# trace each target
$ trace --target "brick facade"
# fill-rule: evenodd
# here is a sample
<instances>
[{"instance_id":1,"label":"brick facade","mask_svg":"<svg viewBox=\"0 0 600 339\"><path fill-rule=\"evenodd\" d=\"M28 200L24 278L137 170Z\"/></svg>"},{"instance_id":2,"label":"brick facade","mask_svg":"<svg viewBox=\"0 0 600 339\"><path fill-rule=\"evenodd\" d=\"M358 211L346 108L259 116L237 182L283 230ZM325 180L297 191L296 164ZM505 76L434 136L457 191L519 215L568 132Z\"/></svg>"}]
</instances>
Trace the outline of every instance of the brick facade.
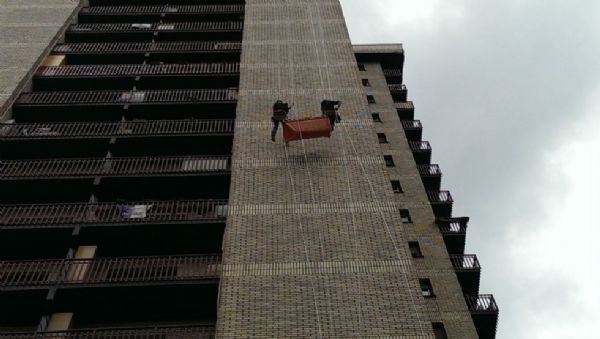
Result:
<instances>
[{"instance_id":1,"label":"brick facade","mask_svg":"<svg viewBox=\"0 0 600 339\"><path fill-rule=\"evenodd\" d=\"M391 142L387 149L380 146L360 79L339 1L281 1L247 0L242 58L240 90L233 153L233 169L230 208L224 243L224 265L220 291L217 331L220 337L362 337L433 338L431 320L443 321L452 317L453 325L447 324L448 332L462 338L476 337L474 328L446 253L440 236L433 225L434 217L422 187L418 187L419 177L398 118L388 128ZM319 115L320 101L326 98L342 101L342 122L330 138L291 143L286 147L279 135L276 144L269 140L271 104L278 99L295 103L291 118ZM427 236L428 241L425 251L430 258L418 264L410 256L407 242L421 235ZM428 272L441 296L436 301L425 301L421 294L417 279ZM404 184L411 193L405 201L397 200L388 182L391 175L411 179ZM415 227L411 230L401 223L398 209L405 205L414 213ZM398 156L398 172L388 173L383 160L383 153ZM386 111L385 120L393 121L390 110L391 98L386 97L381 111Z\"/></svg>"}]
</instances>

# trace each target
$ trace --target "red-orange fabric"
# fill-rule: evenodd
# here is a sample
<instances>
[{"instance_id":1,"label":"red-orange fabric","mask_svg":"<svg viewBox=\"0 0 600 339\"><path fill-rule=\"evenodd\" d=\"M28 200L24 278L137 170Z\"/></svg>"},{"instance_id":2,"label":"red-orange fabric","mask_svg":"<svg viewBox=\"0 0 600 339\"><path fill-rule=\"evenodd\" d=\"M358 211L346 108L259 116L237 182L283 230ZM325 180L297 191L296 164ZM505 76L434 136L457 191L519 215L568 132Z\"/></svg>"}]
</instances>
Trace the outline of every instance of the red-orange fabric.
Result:
<instances>
[{"instance_id":1,"label":"red-orange fabric","mask_svg":"<svg viewBox=\"0 0 600 339\"><path fill-rule=\"evenodd\" d=\"M320 117L310 118L295 120L288 120L283 123L283 133L284 141L286 142L303 139L310 139L324 137L331 137L331 126L328 118L324 116Z\"/></svg>"}]
</instances>

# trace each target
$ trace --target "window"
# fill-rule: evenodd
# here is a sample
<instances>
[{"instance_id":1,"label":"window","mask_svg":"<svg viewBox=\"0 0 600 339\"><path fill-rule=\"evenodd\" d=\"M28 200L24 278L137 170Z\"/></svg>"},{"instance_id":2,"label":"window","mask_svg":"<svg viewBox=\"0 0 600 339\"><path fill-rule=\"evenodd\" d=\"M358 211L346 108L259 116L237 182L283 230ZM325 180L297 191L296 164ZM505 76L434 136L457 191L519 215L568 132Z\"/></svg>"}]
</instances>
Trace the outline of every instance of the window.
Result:
<instances>
[{"instance_id":1,"label":"window","mask_svg":"<svg viewBox=\"0 0 600 339\"><path fill-rule=\"evenodd\" d=\"M384 144L388 143L388 141L386 135L383 133L377 133L378 139L380 144Z\"/></svg>"},{"instance_id":2,"label":"window","mask_svg":"<svg viewBox=\"0 0 600 339\"><path fill-rule=\"evenodd\" d=\"M364 64L360 63L359 62L358 67L359 71L366 71L366 68Z\"/></svg>"},{"instance_id":3,"label":"window","mask_svg":"<svg viewBox=\"0 0 600 339\"><path fill-rule=\"evenodd\" d=\"M418 242L409 242L409 248L411 252L412 257L415 258L422 258L424 257L421 251L420 246Z\"/></svg>"},{"instance_id":4,"label":"window","mask_svg":"<svg viewBox=\"0 0 600 339\"><path fill-rule=\"evenodd\" d=\"M391 183L392 188L395 194L396 193L403 193L403 192L400 181L398 180L392 180Z\"/></svg>"},{"instance_id":5,"label":"window","mask_svg":"<svg viewBox=\"0 0 600 339\"><path fill-rule=\"evenodd\" d=\"M430 279L419 279L419 282L422 293L422 296L426 298L435 298L435 294L434 294Z\"/></svg>"},{"instance_id":6,"label":"window","mask_svg":"<svg viewBox=\"0 0 600 339\"><path fill-rule=\"evenodd\" d=\"M403 210L400 210L400 214L402 223L412 223L412 220L409 211L405 209L401 209Z\"/></svg>"},{"instance_id":7,"label":"window","mask_svg":"<svg viewBox=\"0 0 600 339\"><path fill-rule=\"evenodd\" d=\"M362 85L366 87L371 87L371 85L368 79L362 79Z\"/></svg>"},{"instance_id":8,"label":"window","mask_svg":"<svg viewBox=\"0 0 600 339\"><path fill-rule=\"evenodd\" d=\"M385 163L387 167L395 167L395 162L394 164L393 157L390 155L385 155L384 158Z\"/></svg>"},{"instance_id":9,"label":"window","mask_svg":"<svg viewBox=\"0 0 600 339\"><path fill-rule=\"evenodd\" d=\"M374 113L370 114L372 115L372 120L375 122L382 122L381 118L379 114L380 113Z\"/></svg>"},{"instance_id":10,"label":"window","mask_svg":"<svg viewBox=\"0 0 600 339\"><path fill-rule=\"evenodd\" d=\"M375 99L373 95L367 95L367 100L369 104L374 104L376 103Z\"/></svg>"},{"instance_id":11,"label":"window","mask_svg":"<svg viewBox=\"0 0 600 339\"><path fill-rule=\"evenodd\" d=\"M444 327L443 323L432 323L435 339L448 339L448 337Z\"/></svg>"}]
</instances>

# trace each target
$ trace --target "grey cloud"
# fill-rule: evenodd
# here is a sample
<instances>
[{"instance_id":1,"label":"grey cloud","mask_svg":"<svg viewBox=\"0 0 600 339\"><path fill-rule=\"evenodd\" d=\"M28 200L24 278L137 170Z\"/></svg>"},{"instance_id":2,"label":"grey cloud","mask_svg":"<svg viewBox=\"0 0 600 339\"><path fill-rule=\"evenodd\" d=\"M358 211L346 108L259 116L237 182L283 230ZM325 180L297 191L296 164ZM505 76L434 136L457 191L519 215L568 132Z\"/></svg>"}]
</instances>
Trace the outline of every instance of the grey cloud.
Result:
<instances>
[{"instance_id":1,"label":"grey cloud","mask_svg":"<svg viewBox=\"0 0 600 339\"><path fill-rule=\"evenodd\" d=\"M541 213L540 197L546 194L560 194L562 187L549 187L541 176L548 169L541 168L544 155L573 136L568 133L571 126L583 118L590 94L600 85L598 59L600 52L600 3L591 1L530 0L482 1L453 1L462 12L461 18L441 18L429 27L417 27L399 22L385 26L377 16L380 12L365 6L359 10L357 1L342 0L354 43L403 42L406 50L405 81L408 86L410 99L415 101L417 118L422 120L425 127L424 138L430 140L434 149L434 162L439 162L444 172L443 185L453 193L455 200L455 215L472 216L468 238L467 252L477 253L483 263L482 292L494 292L502 308L499 338L531 338L522 315L528 312L527 308L546 304L549 308L566 303L567 298L561 292L569 283L548 286L542 294L531 285L540 281L529 277L516 275L508 253L514 234L530 234L544 228L543 224L523 225L520 221ZM397 1L396 7L385 12L391 16L403 10L404 1Z\"/></svg>"}]
</instances>

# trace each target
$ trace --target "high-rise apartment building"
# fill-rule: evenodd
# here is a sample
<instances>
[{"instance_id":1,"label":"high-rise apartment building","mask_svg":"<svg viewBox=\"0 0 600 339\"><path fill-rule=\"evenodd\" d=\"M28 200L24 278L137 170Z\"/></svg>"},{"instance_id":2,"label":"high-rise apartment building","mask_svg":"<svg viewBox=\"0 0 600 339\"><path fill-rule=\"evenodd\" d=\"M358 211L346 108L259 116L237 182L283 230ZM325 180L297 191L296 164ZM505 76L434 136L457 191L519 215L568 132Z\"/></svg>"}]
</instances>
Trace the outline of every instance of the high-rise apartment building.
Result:
<instances>
[{"instance_id":1,"label":"high-rise apartment building","mask_svg":"<svg viewBox=\"0 0 600 339\"><path fill-rule=\"evenodd\" d=\"M2 32L9 32L17 42L8 45L2 66L4 104L0 136L0 338L495 338L498 309L492 296L479 294L480 265L475 255L464 255L467 218L453 217L451 193L441 190L441 169L430 162L432 147L421 138L422 128L402 82L404 55L401 45L351 45L339 0L40 0L2 1ZM331 137L283 143L280 133L275 143L270 140L272 104L278 99L295 104L289 115L291 119L318 116L322 99L342 100L341 119Z\"/></svg>"}]
</instances>

